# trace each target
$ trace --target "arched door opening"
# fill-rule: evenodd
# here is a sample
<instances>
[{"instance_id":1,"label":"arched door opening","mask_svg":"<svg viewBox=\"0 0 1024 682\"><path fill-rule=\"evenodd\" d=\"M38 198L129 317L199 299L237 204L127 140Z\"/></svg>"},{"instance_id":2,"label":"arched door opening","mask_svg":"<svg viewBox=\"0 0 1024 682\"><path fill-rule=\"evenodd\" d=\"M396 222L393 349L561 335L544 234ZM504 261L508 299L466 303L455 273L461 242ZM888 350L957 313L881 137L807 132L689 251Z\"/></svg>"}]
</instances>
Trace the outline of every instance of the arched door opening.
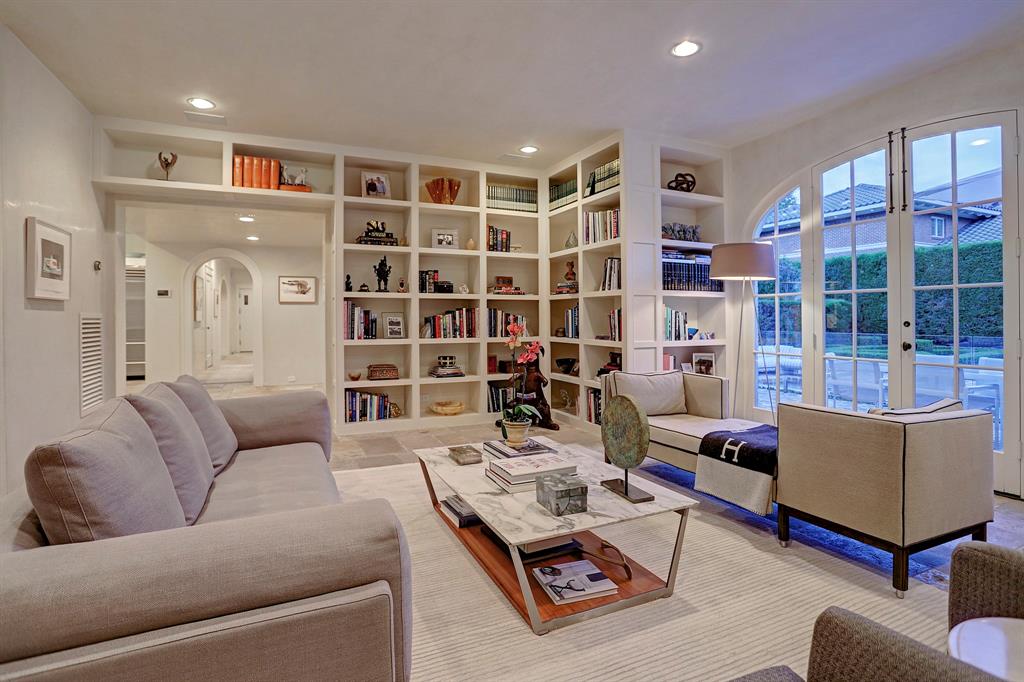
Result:
<instances>
[{"instance_id":1,"label":"arched door opening","mask_svg":"<svg viewBox=\"0 0 1024 682\"><path fill-rule=\"evenodd\" d=\"M205 384L211 385L230 384L254 384L255 364L252 339L254 333L255 303L253 299L253 276L243 263L231 257L221 257L208 260L198 266L192 280L192 335L191 374Z\"/></svg>"}]
</instances>

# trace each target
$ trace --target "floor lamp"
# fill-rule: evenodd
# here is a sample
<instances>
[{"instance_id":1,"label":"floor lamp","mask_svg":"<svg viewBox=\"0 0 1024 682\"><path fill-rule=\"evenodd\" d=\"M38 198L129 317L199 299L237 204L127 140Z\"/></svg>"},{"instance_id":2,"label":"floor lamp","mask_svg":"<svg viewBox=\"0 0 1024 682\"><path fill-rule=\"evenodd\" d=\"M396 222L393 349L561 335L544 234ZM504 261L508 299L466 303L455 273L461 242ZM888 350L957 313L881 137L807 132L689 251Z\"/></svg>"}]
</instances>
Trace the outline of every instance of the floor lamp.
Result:
<instances>
[{"instance_id":1,"label":"floor lamp","mask_svg":"<svg viewBox=\"0 0 1024 682\"><path fill-rule=\"evenodd\" d=\"M747 287L749 283L751 294L751 301L754 305L753 281L776 280L774 245L770 242L719 243L713 247L711 255L710 278L720 280L743 281L743 288L741 302L736 358L736 383L733 394L732 416L736 415L736 404L738 395L743 325ZM759 324L757 324L755 308L755 323L758 351L767 373L767 368L764 357ZM774 423L775 419L774 395L769 391L771 409ZM756 395L756 378L754 389Z\"/></svg>"}]
</instances>

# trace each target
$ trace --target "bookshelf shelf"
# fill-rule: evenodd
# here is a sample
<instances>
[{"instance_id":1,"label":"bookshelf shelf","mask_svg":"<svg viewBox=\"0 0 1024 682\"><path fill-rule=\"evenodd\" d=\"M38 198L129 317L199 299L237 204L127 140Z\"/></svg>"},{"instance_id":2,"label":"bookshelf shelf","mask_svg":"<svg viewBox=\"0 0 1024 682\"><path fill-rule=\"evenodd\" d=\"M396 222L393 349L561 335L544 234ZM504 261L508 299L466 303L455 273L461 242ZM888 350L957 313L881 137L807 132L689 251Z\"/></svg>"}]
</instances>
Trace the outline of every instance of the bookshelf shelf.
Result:
<instances>
[{"instance_id":1,"label":"bookshelf shelf","mask_svg":"<svg viewBox=\"0 0 1024 682\"><path fill-rule=\"evenodd\" d=\"M381 255L398 254L407 254L412 252L411 247L405 246L392 246L350 243L345 243L342 246L345 251L354 252L367 252L380 253Z\"/></svg>"},{"instance_id":2,"label":"bookshelf shelf","mask_svg":"<svg viewBox=\"0 0 1024 682\"><path fill-rule=\"evenodd\" d=\"M348 339L342 340L342 344L346 346L397 346L408 345L412 343L411 339L406 338L404 339Z\"/></svg>"},{"instance_id":3,"label":"bookshelf shelf","mask_svg":"<svg viewBox=\"0 0 1024 682\"><path fill-rule=\"evenodd\" d=\"M574 257L578 255L579 249L578 247L573 247L573 248L556 251L549 254L549 258L553 260L570 257Z\"/></svg>"},{"instance_id":4,"label":"bookshelf shelf","mask_svg":"<svg viewBox=\"0 0 1024 682\"><path fill-rule=\"evenodd\" d=\"M590 388L600 388L600 382L595 379L584 379L579 382L584 386Z\"/></svg>"},{"instance_id":5,"label":"bookshelf shelf","mask_svg":"<svg viewBox=\"0 0 1024 682\"><path fill-rule=\"evenodd\" d=\"M580 378L555 372L552 372L549 378L553 381L560 381L573 384L580 384Z\"/></svg>"},{"instance_id":6,"label":"bookshelf shelf","mask_svg":"<svg viewBox=\"0 0 1024 682\"><path fill-rule=\"evenodd\" d=\"M604 290L585 292L581 295L585 298L593 298L616 297L622 297L622 292L620 288L616 290Z\"/></svg>"},{"instance_id":7,"label":"bookshelf shelf","mask_svg":"<svg viewBox=\"0 0 1024 682\"><path fill-rule=\"evenodd\" d=\"M343 384L344 389L352 389L376 387L391 387L408 386L412 385L413 380L408 378L401 379L383 380L371 380L363 379L355 381L346 380Z\"/></svg>"},{"instance_id":8,"label":"bookshelf shelf","mask_svg":"<svg viewBox=\"0 0 1024 682\"><path fill-rule=\"evenodd\" d=\"M537 253L513 252L509 252L485 251L487 258L501 260L501 259L512 260L535 260L539 257Z\"/></svg>"},{"instance_id":9,"label":"bookshelf shelf","mask_svg":"<svg viewBox=\"0 0 1024 682\"><path fill-rule=\"evenodd\" d=\"M480 208L476 206L472 206L453 204L446 204L422 203L419 204L419 210L421 214L430 215L448 215L452 213L480 213Z\"/></svg>"},{"instance_id":10,"label":"bookshelf shelf","mask_svg":"<svg viewBox=\"0 0 1024 682\"><path fill-rule=\"evenodd\" d=\"M418 380L421 385L477 383L481 380L481 377L477 375L469 375L462 377L449 377L445 378L435 377L422 377Z\"/></svg>"},{"instance_id":11,"label":"bookshelf shelf","mask_svg":"<svg viewBox=\"0 0 1024 682\"><path fill-rule=\"evenodd\" d=\"M620 198L620 187L616 186L582 199L581 204L585 209L611 208L618 206Z\"/></svg>"},{"instance_id":12,"label":"bookshelf shelf","mask_svg":"<svg viewBox=\"0 0 1024 682\"><path fill-rule=\"evenodd\" d=\"M580 294L552 294L548 296L549 301L574 300L579 298Z\"/></svg>"},{"instance_id":13,"label":"bookshelf shelf","mask_svg":"<svg viewBox=\"0 0 1024 682\"><path fill-rule=\"evenodd\" d=\"M697 209L724 205L724 200L722 197L692 192L689 193L680 191L665 189L660 190L661 201L664 206L683 208Z\"/></svg>"},{"instance_id":14,"label":"bookshelf shelf","mask_svg":"<svg viewBox=\"0 0 1024 682\"><path fill-rule=\"evenodd\" d=\"M677 290L661 290L660 295L666 298L697 298L720 299L726 298L726 292L691 291Z\"/></svg>"},{"instance_id":15,"label":"bookshelf shelf","mask_svg":"<svg viewBox=\"0 0 1024 682\"><path fill-rule=\"evenodd\" d=\"M582 340L583 345L612 348L620 348L623 342L617 341L594 339L586 339Z\"/></svg>"},{"instance_id":16,"label":"bookshelf shelf","mask_svg":"<svg viewBox=\"0 0 1024 682\"><path fill-rule=\"evenodd\" d=\"M562 337L554 336L550 338L552 343L578 344L580 343L580 339L576 338Z\"/></svg>"},{"instance_id":17,"label":"bookshelf shelf","mask_svg":"<svg viewBox=\"0 0 1024 682\"><path fill-rule=\"evenodd\" d=\"M411 293L385 292L362 292L354 291L352 292L343 292L342 297L348 299L407 299L411 298Z\"/></svg>"},{"instance_id":18,"label":"bookshelf shelf","mask_svg":"<svg viewBox=\"0 0 1024 682\"><path fill-rule=\"evenodd\" d=\"M344 203L346 208L355 208L379 211L391 211L393 212L404 211L412 207L412 202L407 200L386 199L373 197L345 196Z\"/></svg>"},{"instance_id":19,"label":"bookshelf shelf","mask_svg":"<svg viewBox=\"0 0 1024 682\"><path fill-rule=\"evenodd\" d=\"M454 338L420 338L418 342L422 345L457 344L476 344L480 342L480 337L456 337Z\"/></svg>"},{"instance_id":20,"label":"bookshelf shelf","mask_svg":"<svg viewBox=\"0 0 1024 682\"><path fill-rule=\"evenodd\" d=\"M433 248L429 247L421 247L418 251L421 257L426 256L457 257L463 257L472 258L479 257L482 253L478 250L456 249Z\"/></svg>"},{"instance_id":21,"label":"bookshelf shelf","mask_svg":"<svg viewBox=\"0 0 1024 682\"><path fill-rule=\"evenodd\" d=\"M704 242L684 241L661 238L660 243L662 247L685 250L693 252L710 253L715 245L714 243Z\"/></svg>"},{"instance_id":22,"label":"bookshelf shelf","mask_svg":"<svg viewBox=\"0 0 1024 682\"><path fill-rule=\"evenodd\" d=\"M488 215L510 217L521 217L533 219L537 219L539 216L538 212L532 211L525 211L491 208L486 208L485 210Z\"/></svg>"},{"instance_id":23,"label":"bookshelf shelf","mask_svg":"<svg viewBox=\"0 0 1024 682\"><path fill-rule=\"evenodd\" d=\"M668 348L705 347L725 347L727 343L723 340L713 339L711 340L689 340L663 341L661 346Z\"/></svg>"},{"instance_id":24,"label":"bookshelf shelf","mask_svg":"<svg viewBox=\"0 0 1024 682\"><path fill-rule=\"evenodd\" d=\"M532 301L538 301L541 297L537 294L525 294L521 295L507 294L487 294L486 297L489 300L509 300Z\"/></svg>"},{"instance_id":25,"label":"bookshelf shelf","mask_svg":"<svg viewBox=\"0 0 1024 682\"><path fill-rule=\"evenodd\" d=\"M418 296L421 300L425 299L432 300L455 300L476 301L479 297L479 295L470 293L466 294L456 293L419 293Z\"/></svg>"},{"instance_id":26,"label":"bookshelf shelf","mask_svg":"<svg viewBox=\"0 0 1024 682\"><path fill-rule=\"evenodd\" d=\"M578 208L579 202L578 201L574 201L570 203L548 212L549 218L555 217L568 212L576 210Z\"/></svg>"},{"instance_id":27,"label":"bookshelf shelf","mask_svg":"<svg viewBox=\"0 0 1024 682\"><path fill-rule=\"evenodd\" d=\"M589 252L614 251L619 249L622 244L622 237L583 245L581 249L584 253Z\"/></svg>"}]
</instances>

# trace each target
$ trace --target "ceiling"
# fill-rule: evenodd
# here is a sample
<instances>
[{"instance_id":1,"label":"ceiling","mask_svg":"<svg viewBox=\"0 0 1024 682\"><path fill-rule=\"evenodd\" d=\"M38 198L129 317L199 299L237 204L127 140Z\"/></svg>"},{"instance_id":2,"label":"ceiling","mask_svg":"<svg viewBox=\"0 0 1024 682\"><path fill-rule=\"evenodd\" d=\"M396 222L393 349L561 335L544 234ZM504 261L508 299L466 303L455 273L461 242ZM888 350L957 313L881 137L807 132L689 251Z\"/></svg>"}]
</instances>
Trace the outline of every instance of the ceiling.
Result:
<instances>
[{"instance_id":1,"label":"ceiling","mask_svg":"<svg viewBox=\"0 0 1024 682\"><path fill-rule=\"evenodd\" d=\"M235 248L256 246L271 247L321 247L324 235L325 217L321 214L292 211L261 210L240 212L228 207L155 204L134 202L125 209L126 233L139 235L149 242L200 244L210 248L217 247ZM252 223L243 223L238 220L240 214L251 215L257 219ZM246 241L246 235L258 235L261 239L257 242Z\"/></svg>"},{"instance_id":2,"label":"ceiling","mask_svg":"<svg viewBox=\"0 0 1024 682\"><path fill-rule=\"evenodd\" d=\"M0 17L94 113L182 124L185 97L199 94L214 100L231 130L505 163L526 142L542 150L521 164L546 167L615 129L626 127L677 134L729 146L751 140L970 55L1008 43L1024 34L1024 2L1017 0L787 0L651 1L549 0L293 1L225 0L214 2L95 0L0 0ZM705 49L687 60L670 57L669 48L684 37L700 42Z\"/></svg>"}]
</instances>

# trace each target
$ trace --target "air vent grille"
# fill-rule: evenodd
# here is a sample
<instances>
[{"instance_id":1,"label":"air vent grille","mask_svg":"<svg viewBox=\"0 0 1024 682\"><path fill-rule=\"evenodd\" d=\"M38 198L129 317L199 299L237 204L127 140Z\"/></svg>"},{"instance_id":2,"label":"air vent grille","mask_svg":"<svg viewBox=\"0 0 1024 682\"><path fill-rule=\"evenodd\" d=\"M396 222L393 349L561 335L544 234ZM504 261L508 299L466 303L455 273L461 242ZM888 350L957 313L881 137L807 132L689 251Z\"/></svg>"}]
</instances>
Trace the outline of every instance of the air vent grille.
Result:
<instances>
[{"instance_id":1,"label":"air vent grille","mask_svg":"<svg viewBox=\"0 0 1024 682\"><path fill-rule=\"evenodd\" d=\"M80 354L80 409L83 416L92 408L102 403L104 399L103 360L103 340L102 315L81 314L79 330Z\"/></svg>"}]
</instances>

